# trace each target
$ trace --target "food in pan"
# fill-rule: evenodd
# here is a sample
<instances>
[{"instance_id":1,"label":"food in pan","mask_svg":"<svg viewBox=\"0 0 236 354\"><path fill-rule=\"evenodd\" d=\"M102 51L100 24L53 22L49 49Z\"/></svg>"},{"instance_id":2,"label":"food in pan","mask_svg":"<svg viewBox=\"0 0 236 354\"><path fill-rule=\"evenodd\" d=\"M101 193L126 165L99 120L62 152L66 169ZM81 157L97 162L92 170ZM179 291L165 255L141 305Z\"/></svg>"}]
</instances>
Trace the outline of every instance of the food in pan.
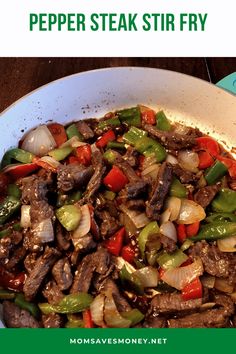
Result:
<instances>
[{"instance_id":1,"label":"food in pan","mask_svg":"<svg viewBox=\"0 0 236 354\"><path fill-rule=\"evenodd\" d=\"M236 323L235 303L236 293L236 161L216 140L194 128L170 121L163 111L155 112L144 105L107 113L102 119L83 119L66 126L56 123L38 126L24 136L17 147L6 152L2 160L0 178L0 298L3 308L3 319L7 327L57 328L130 327L194 327L234 327Z\"/></svg>"}]
</instances>

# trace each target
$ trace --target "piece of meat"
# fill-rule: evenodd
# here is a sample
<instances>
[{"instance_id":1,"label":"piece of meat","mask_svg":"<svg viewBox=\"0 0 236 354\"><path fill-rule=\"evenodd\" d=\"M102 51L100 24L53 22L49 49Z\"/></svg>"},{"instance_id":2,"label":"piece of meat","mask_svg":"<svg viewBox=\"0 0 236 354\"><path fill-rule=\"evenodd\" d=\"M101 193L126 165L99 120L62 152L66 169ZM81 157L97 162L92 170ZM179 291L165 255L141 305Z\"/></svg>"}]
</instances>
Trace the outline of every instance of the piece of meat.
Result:
<instances>
[{"instance_id":1,"label":"piece of meat","mask_svg":"<svg viewBox=\"0 0 236 354\"><path fill-rule=\"evenodd\" d=\"M62 226L59 222L57 222L56 227L56 239L58 248L61 250L67 251L69 248L71 244L70 242L70 238L69 234Z\"/></svg>"},{"instance_id":2,"label":"piece of meat","mask_svg":"<svg viewBox=\"0 0 236 354\"><path fill-rule=\"evenodd\" d=\"M173 165L173 174L180 179L180 182L184 184L195 183L200 179L199 175L183 169L177 164L175 165Z\"/></svg>"},{"instance_id":3,"label":"piece of meat","mask_svg":"<svg viewBox=\"0 0 236 354\"><path fill-rule=\"evenodd\" d=\"M107 278L105 282L103 284L100 290L103 293L112 293L112 294L118 310L119 312L128 311L132 309L128 302L127 301L121 294L116 284L111 278Z\"/></svg>"},{"instance_id":4,"label":"piece of meat","mask_svg":"<svg viewBox=\"0 0 236 354\"><path fill-rule=\"evenodd\" d=\"M128 162L128 161L123 158L118 152L114 151L114 153L116 156L116 158L114 162L114 165L121 169L124 174L125 174L129 181L130 182L136 182L141 181L140 177L139 177L131 166Z\"/></svg>"},{"instance_id":5,"label":"piece of meat","mask_svg":"<svg viewBox=\"0 0 236 354\"><path fill-rule=\"evenodd\" d=\"M126 203L127 208L132 210L143 211L145 210L146 206L145 201L142 199L131 199L133 200L128 200Z\"/></svg>"},{"instance_id":6,"label":"piece of meat","mask_svg":"<svg viewBox=\"0 0 236 354\"><path fill-rule=\"evenodd\" d=\"M64 295L59 288L55 281L52 280L47 283L42 291L43 296L47 299L48 303L53 305L57 304L61 301L64 296Z\"/></svg>"},{"instance_id":7,"label":"piece of meat","mask_svg":"<svg viewBox=\"0 0 236 354\"><path fill-rule=\"evenodd\" d=\"M26 254L26 250L22 245L15 250L14 251L11 255L7 263L6 261L5 264L6 269L10 270L16 266L23 258L24 260L24 258Z\"/></svg>"},{"instance_id":8,"label":"piece of meat","mask_svg":"<svg viewBox=\"0 0 236 354\"><path fill-rule=\"evenodd\" d=\"M177 246L175 241L164 235L160 234L160 241L163 246L164 249L169 253L173 253L176 249Z\"/></svg>"},{"instance_id":9,"label":"piece of meat","mask_svg":"<svg viewBox=\"0 0 236 354\"><path fill-rule=\"evenodd\" d=\"M47 200L46 195L48 191L48 181L35 175L31 175L33 176L22 178L20 181L20 187L22 191L22 194L21 199L24 204L31 204L31 202L36 200L39 201L43 200Z\"/></svg>"},{"instance_id":10,"label":"piece of meat","mask_svg":"<svg viewBox=\"0 0 236 354\"><path fill-rule=\"evenodd\" d=\"M94 137L94 133L92 129L89 126L84 120L81 120L76 123L76 126L78 130L84 138L86 140L87 140Z\"/></svg>"},{"instance_id":11,"label":"piece of meat","mask_svg":"<svg viewBox=\"0 0 236 354\"><path fill-rule=\"evenodd\" d=\"M74 246L76 250L77 252L78 250L78 254L81 253L86 253L95 248L96 247L96 243L95 243L91 234L89 233L83 237L73 241Z\"/></svg>"},{"instance_id":12,"label":"piece of meat","mask_svg":"<svg viewBox=\"0 0 236 354\"><path fill-rule=\"evenodd\" d=\"M60 191L67 192L73 189L74 188L80 188L85 187L93 174L93 168L92 166L86 167L78 163L72 163L74 164L64 165L60 165L57 170L57 186Z\"/></svg>"},{"instance_id":13,"label":"piece of meat","mask_svg":"<svg viewBox=\"0 0 236 354\"><path fill-rule=\"evenodd\" d=\"M115 218L116 217L111 216L109 212L105 210L98 212L96 214L99 218L101 220L100 231L101 237L104 239L112 235L119 229L120 225L119 221Z\"/></svg>"},{"instance_id":14,"label":"piece of meat","mask_svg":"<svg viewBox=\"0 0 236 354\"><path fill-rule=\"evenodd\" d=\"M218 185L214 185L210 186L206 186L202 188L199 189L194 195L194 201L200 205L204 208L205 208L209 205L216 195L220 188L220 186Z\"/></svg>"},{"instance_id":15,"label":"piece of meat","mask_svg":"<svg viewBox=\"0 0 236 354\"><path fill-rule=\"evenodd\" d=\"M162 145L171 150L179 150L192 147L196 145L196 137L191 135L184 135L173 132L162 131L157 129L152 125L147 124L143 126L145 127L144 128L152 137L157 139Z\"/></svg>"},{"instance_id":16,"label":"piece of meat","mask_svg":"<svg viewBox=\"0 0 236 354\"><path fill-rule=\"evenodd\" d=\"M143 324L143 328L165 328L166 326L166 319L163 317L159 316L149 315L145 320Z\"/></svg>"},{"instance_id":17,"label":"piece of meat","mask_svg":"<svg viewBox=\"0 0 236 354\"><path fill-rule=\"evenodd\" d=\"M34 200L31 202L30 215L32 225L38 224L39 223L46 219L51 219L54 215L53 207L49 205L47 201L43 200L39 201L38 200Z\"/></svg>"},{"instance_id":18,"label":"piece of meat","mask_svg":"<svg viewBox=\"0 0 236 354\"><path fill-rule=\"evenodd\" d=\"M58 314L54 313L50 313L52 314L42 315L42 320L44 328L58 328L62 327L63 322L62 317Z\"/></svg>"},{"instance_id":19,"label":"piece of meat","mask_svg":"<svg viewBox=\"0 0 236 354\"><path fill-rule=\"evenodd\" d=\"M202 298L192 300L184 301L181 296L181 294L173 293L174 294L167 293L163 293L165 294L159 294L155 296L154 297L151 302L151 311L154 315L163 314L169 314L171 313L176 315L176 313L180 312L180 313L188 311L197 310L202 306L203 300Z\"/></svg>"},{"instance_id":20,"label":"piece of meat","mask_svg":"<svg viewBox=\"0 0 236 354\"><path fill-rule=\"evenodd\" d=\"M169 191L172 180L172 166L168 163L164 162L161 166L155 183L152 190L150 197L150 198L147 203L146 209L146 213L149 218L156 220L159 218L159 214L163 206L166 197Z\"/></svg>"},{"instance_id":21,"label":"piece of meat","mask_svg":"<svg viewBox=\"0 0 236 354\"><path fill-rule=\"evenodd\" d=\"M25 296L28 301L31 301L35 296L45 277L60 256L60 252L55 249L56 248L51 248L47 247L45 250L43 255L38 258L31 273L30 273L28 278L26 280L23 289Z\"/></svg>"},{"instance_id":22,"label":"piece of meat","mask_svg":"<svg viewBox=\"0 0 236 354\"><path fill-rule=\"evenodd\" d=\"M86 201L90 201L90 200L94 195L97 191L101 185L103 176L105 172L106 168L104 164L103 158L101 152L97 150L93 153L92 158L92 162L94 169L94 173L91 178L87 186L86 192L85 193L85 197L83 198L83 202Z\"/></svg>"},{"instance_id":23,"label":"piece of meat","mask_svg":"<svg viewBox=\"0 0 236 354\"><path fill-rule=\"evenodd\" d=\"M234 304L230 296L224 294L219 294L214 294L213 299L214 302L218 305L224 308L224 314L227 316L232 316L230 315L234 314L235 308Z\"/></svg>"},{"instance_id":24,"label":"piece of meat","mask_svg":"<svg viewBox=\"0 0 236 354\"><path fill-rule=\"evenodd\" d=\"M145 195L147 191L147 182L142 180L140 180L138 181L129 183L125 186L126 200L128 200L145 197Z\"/></svg>"},{"instance_id":25,"label":"piece of meat","mask_svg":"<svg viewBox=\"0 0 236 354\"><path fill-rule=\"evenodd\" d=\"M123 155L123 159L128 162L131 167L136 167L134 168L138 167L138 162L139 164L138 157L138 153L133 147L129 146L126 151L127 152Z\"/></svg>"},{"instance_id":26,"label":"piece of meat","mask_svg":"<svg viewBox=\"0 0 236 354\"><path fill-rule=\"evenodd\" d=\"M27 250L34 253L39 253L43 251L43 244L39 238L35 235L34 234L31 230L27 230L25 233L23 243L23 245L26 249Z\"/></svg>"},{"instance_id":27,"label":"piece of meat","mask_svg":"<svg viewBox=\"0 0 236 354\"><path fill-rule=\"evenodd\" d=\"M37 253L28 253L24 260L24 266L29 274L30 272L31 274L31 270L32 271L34 267L38 256Z\"/></svg>"},{"instance_id":28,"label":"piece of meat","mask_svg":"<svg viewBox=\"0 0 236 354\"><path fill-rule=\"evenodd\" d=\"M70 264L67 258L63 258L63 259L58 260L54 265L52 269L52 273L55 280L60 290L67 290L72 284L73 278L72 276Z\"/></svg>"},{"instance_id":29,"label":"piece of meat","mask_svg":"<svg viewBox=\"0 0 236 354\"><path fill-rule=\"evenodd\" d=\"M8 301L4 301L3 304L3 319L7 327L12 328L39 328L40 326L39 322L27 311L23 309L20 309L17 305L12 302Z\"/></svg>"},{"instance_id":30,"label":"piece of meat","mask_svg":"<svg viewBox=\"0 0 236 354\"><path fill-rule=\"evenodd\" d=\"M0 240L0 260L3 259L8 258L11 250L12 248L12 243L11 238L7 236L6 238L6 236L1 239Z\"/></svg>"}]
</instances>

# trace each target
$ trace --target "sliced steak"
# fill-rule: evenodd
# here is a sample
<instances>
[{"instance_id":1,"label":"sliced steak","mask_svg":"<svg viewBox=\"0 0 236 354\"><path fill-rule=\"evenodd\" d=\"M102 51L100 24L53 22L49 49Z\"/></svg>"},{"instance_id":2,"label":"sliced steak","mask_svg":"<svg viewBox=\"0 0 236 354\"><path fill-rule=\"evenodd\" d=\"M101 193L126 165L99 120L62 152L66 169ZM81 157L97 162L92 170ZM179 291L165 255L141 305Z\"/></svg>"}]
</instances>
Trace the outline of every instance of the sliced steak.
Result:
<instances>
[{"instance_id":1,"label":"sliced steak","mask_svg":"<svg viewBox=\"0 0 236 354\"><path fill-rule=\"evenodd\" d=\"M126 205L128 209L140 211L144 211L146 207L145 201L142 199L131 199L133 200L128 200L125 205Z\"/></svg>"},{"instance_id":2,"label":"sliced steak","mask_svg":"<svg viewBox=\"0 0 236 354\"><path fill-rule=\"evenodd\" d=\"M100 231L101 236L103 239L108 237L112 235L119 229L120 225L119 221L114 217L110 215L111 214L107 211L105 210L101 212L100 212L97 214L96 214L99 218L101 220Z\"/></svg>"},{"instance_id":3,"label":"sliced steak","mask_svg":"<svg viewBox=\"0 0 236 354\"><path fill-rule=\"evenodd\" d=\"M35 200L31 202L30 215L32 225L33 224L37 224L46 219L52 218L54 215L53 207L48 204L47 201L43 200L39 201L37 200Z\"/></svg>"},{"instance_id":4,"label":"sliced steak","mask_svg":"<svg viewBox=\"0 0 236 354\"><path fill-rule=\"evenodd\" d=\"M76 123L76 126L78 130L84 138L86 140L87 140L94 137L94 133L93 131L86 122L81 120Z\"/></svg>"},{"instance_id":5,"label":"sliced steak","mask_svg":"<svg viewBox=\"0 0 236 354\"><path fill-rule=\"evenodd\" d=\"M63 322L62 318L59 314L53 313L46 315L42 315L42 320L44 328L58 328L62 327Z\"/></svg>"},{"instance_id":6,"label":"sliced steak","mask_svg":"<svg viewBox=\"0 0 236 354\"><path fill-rule=\"evenodd\" d=\"M160 241L163 246L164 249L169 253L173 253L176 249L177 246L175 241L166 236L161 234L160 237Z\"/></svg>"},{"instance_id":7,"label":"sliced steak","mask_svg":"<svg viewBox=\"0 0 236 354\"><path fill-rule=\"evenodd\" d=\"M177 164L175 165L173 165L173 174L180 179L180 182L184 184L194 183L199 180L199 176L194 173L191 172L183 169Z\"/></svg>"},{"instance_id":8,"label":"sliced steak","mask_svg":"<svg viewBox=\"0 0 236 354\"><path fill-rule=\"evenodd\" d=\"M27 255L24 260L24 266L29 274L30 272L31 274L31 270L32 271L34 267L38 256L37 253L31 253L27 254Z\"/></svg>"},{"instance_id":9,"label":"sliced steak","mask_svg":"<svg viewBox=\"0 0 236 354\"><path fill-rule=\"evenodd\" d=\"M11 255L8 262L5 262L5 265L6 269L10 270L16 266L20 261L24 259L25 256L27 251L26 250L23 246L21 246L15 250L14 251Z\"/></svg>"},{"instance_id":10,"label":"sliced steak","mask_svg":"<svg viewBox=\"0 0 236 354\"><path fill-rule=\"evenodd\" d=\"M121 294L117 286L114 281L110 278L108 278L103 284L102 289L101 287L101 292L106 293L112 293L112 294L118 310L119 312L128 311L132 309L128 302L127 301Z\"/></svg>"},{"instance_id":11,"label":"sliced steak","mask_svg":"<svg viewBox=\"0 0 236 354\"><path fill-rule=\"evenodd\" d=\"M125 186L126 198L128 200L145 197L145 193L147 192L147 182L142 180L138 180L140 181L132 182L130 183Z\"/></svg>"},{"instance_id":12,"label":"sliced steak","mask_svg":"<svg viewBox=\"0 0 236 354\"><path fill-rule=\"evenodd\" d=\"M195 310L195 311L199 309L203 303L203 299L202 298L193 300L183 301L181 294L173 293L174 294L166 293L164 294L159 294L154 297L151 302L151 312L155 314L167 314L171 313L175 314L178 312L183 312Z\"/></svg>"},{"instance_id":13,"label":"sliced steak","mask_svg":"<svg viewBox=\"0 0 236 354\"><path fill-rule=\"evenodd\" d=\"M103 176L105 172L106 168L104 164L103 158L101 152L97 150L93 153L92 158L92 162L94 169L94 173L91 178L87 186L84 199L82 200L90 201L90 200L94 195L97 191L101 185Z\"/></svg>"},{"instance_id":14,"label":"sliced steak","mask_svg":"<svg viewBox=\"0 0 236 354\"><path fill-rule=\"evenodd\" d=\"M57 183L58 189L64 192L68 192L74 188L81 188L87 185L88 182L93 174L93 168L92 166L86 167L78 163L74 163L74 164L65 165L61 165L58 167L57 174Z\"/></svg>"},{"instance_id":15,"label":"sliced steak","mask_svg":"<svg viewBox=\"0 0 236 354\"><path fill-rule=\"evenodd\" d=\"M138 153L133 147L129 146L126 151L127 152L123 155L123 159L128 162L131 167L137 167L139 162L138 159Z\"/></svg>"},{"instance_id":16,"label":"sliced steak","mask_svg":"<svg viewBox=\"0 0 236 354\"><path fill-rule=\"evenodd\" d=\"M4 301L3 304L3 319L7 327L12 328L39 328L40 326L39 322L27 311L19 308L17 305L12 302L8 301Z\"/></svg>"},{"instance_id":17,"label":"sliced steak","mask_svg":"<svg viewBox=\"0 0 236 354\"><path fill-rule=\"evenodd\" d=\"M31 204L31 202L36 200L39 201L43 200L47 200L46 195L48 191L48 181L35 175L33 175L29 177L22 178L20 182L20 187L22 191L22 194L21 199L24 204Z\"/></svg>"},{"instance_id":18,"label":"sliced steak","mask_svg":"<svg viewBox=\"0 0 236 354\"><path fill-rule=\"evenodd\" d=\"M208 186L201 188L194 194L194 198L195 202L199 204L204 208L205 208L209 205L216 195L220 188L220 186L218 185L211 185L213 186Z\"/></svg>"},{"instance_id":19,"label":"sliced steak","mask_svg":"<svg viewBox=\"0 0 236 354\"><path fill-rule=\"evenodd\" d=\"M224 314L227 316L232 316L230 315L234 314L235 308L234 304L230 296L223 294L215 294L213 298L213 301L218 305L224 308Z\"/></svg>"},{"instance_id":20,"label":"sliced steak","mask_svg":"<svg viewBox=\"0 0 236 354\"><path fill-rule=\"evenodd\" d=\"M59 288L55 281L52 280L47 283L42 291L43 296L47 299L48 303L53 305L57 304L61 301L64 296L64 295Z\"/></svg>"},{"instance_id":21,"label":"sliced steak","mask_svg":"<svg viewBox=\"0 0 236 354\"><path fill-rule=\"evenodd\" d=\"M56 239L58 248L61 250L67 251L69 248L71 244L70 242L70 238L69 234L62 226L59 222L57 222L56 227Z\"/></svg>"},{"instance_id":22,"label":"sliced steak","mask_svg":"<svg viewBox=\"0 0 236 354\"><path fill-rule=\"evenodd\" d=\"M152 190L149 201L147 202L146 213L149 218L156 220L159 218L159 214L163 206L166 197L169 191L172 180L172 167L169 163L164 162L161 166L155 183Z\"/></svg>"},{"instance_id":23,"label":"sliced steak","mask_svg":"<svg viewBox=\"0 0 236 354\"><path fill-rule=\"evenodd\" d=\"M31 273L30 273L28 278L27 278L23 288L24 293L27 300L30 301L34 298L37 293L39 288L43 281L45 277L57 260L59 258L60 254L55 248L51 248L47 247L45 250L43 255L38 258Z\"/></svg>"},{"instance_id":24,"label":"sliced steak","mask_svg":"<svg viewBox=\"0 0 236 354\"><path fill-rule=\"evenodd\" d=\"M114 152L116 156L116 158L114 162L114 166L115 165L122 170L122 171L126 176L130 182L134 182L141 181L140 177L139 177L131 166L128 162L129 161L124 160L124 159L118 152Z\"/></svg>"},{"instance_id":25,"label":"sliced steak","mask_svg":"<svg viewBox=\"0 0 236 354\"><path fill-rule=\"evenodd\" d=\"M72 276L70 264L67 258L63 258L63 259L58 260L54 265L52 269L52 273L55 280L60 290L67 290L72 284L73 278Z\"/></svg>"},{"instance_id":26,"label":"sliced steak","mask_svg":"<svg viewBox=\"0 0 236 354\"><path fill-rule=\"evenodd\" d=\"M165 328L166 326L166 319L163 317L159 316L149 315L145 320L143 324L143 327L146 328Z\"/></svg>"}]
</instances>

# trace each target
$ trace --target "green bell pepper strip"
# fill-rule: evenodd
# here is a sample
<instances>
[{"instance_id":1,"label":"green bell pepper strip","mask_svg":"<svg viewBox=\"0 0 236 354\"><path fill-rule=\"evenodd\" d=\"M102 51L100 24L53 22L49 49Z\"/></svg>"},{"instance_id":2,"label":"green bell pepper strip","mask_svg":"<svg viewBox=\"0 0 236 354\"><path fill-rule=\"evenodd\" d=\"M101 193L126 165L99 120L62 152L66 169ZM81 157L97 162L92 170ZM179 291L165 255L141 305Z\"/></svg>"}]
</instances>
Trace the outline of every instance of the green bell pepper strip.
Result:
<instances>
[{"instance_id":1,"label":"green bell pepper strip","mask_svg":"<svg viewBox=\"0 0 236 354\"><path fill-rule=\"evenodd\" d=\"M19 199L21 198L21 191L19 187L15 184L9 184L7 188L7 192L8 196L12 196Z\"/></svg>"},{"instance_id":2,"label":"green bell pepper strip","mask_svg":"<svg viewBox=\"0 0 236 354\"><path fill-rule=\"evenodd\" d=\"M68 198L65 203L66 204L74 204L79 201L82 197L82 192L80 191L76 191L72 193L68 196Z\"/></svg>"},{"instance_id":3,"label":"green bell pepper strip","mask_svg":"<svg viewBox=\"0 0 236 354\"><path fill-rule=\"evenodd\" d=\"M109 143L108 141L107 148L110 149L108 148L113 149L118 149L125 150L125 144L121 142L111 141Z\"/></svg>"},{"instance_id":4,"label":"green bell pepper strip","mask_svg":"<svg viewBox=\"0 0 236 354\"><path fill-rule=\"evenodd\" d=\"M220 190L214 199L211 204L213 210L217 212L230 213L232 213L236 211L236 191L226 188L224 188Z\"/></svg>"},{"instance_id":5,"label":"green bell pepper strip","mask_svg":"<svg viewBox=\"0 0 236 354\"><path fill-rule=\"evenodd\" d=\"M22 229L21 225L19 224L21 223L15 223L15 224L8 227L7 228L0 231L0 238L2 238L6 236L9 236L12 232L12 230L17 231L21 231Z\"/></svg>"},{"instance_id":6,"label":"green bell pepper strip","mask_svg":"<svg viewBox=\"0 0 236 354\"><path fill-rule=\"evenodd\" d=\"M103 154L103 158L109 162L107 163L113 164L116 158L116 157L115 153L111 150L110 149L108 150Z\"/></svg>"},{"instance_id":7,"label":"green bell pepper strip","mask_svg":"<svg viewBox=\"0 0 236 354\"><path fill-rule=\"evenodd\" d=\"M35 155L34 155L31 153L22 149L16 148L15 148L6 152L3 157L1 165L1 168L3 168L8 165L12 164L12 160L15 160L19 162L27 164L32 162Z\"/></svg>"},{"instance_id":8,"label":"green bell pepper strip","mask_svg":"<svg viewBox=\"0 0 236 354\"><path fill-rule=\"evenodd\" d=\"M115 117L113 118L107 119L103 121L99 122L98 127L98 129L104 130L103 129L110 126L115 127L120 126L121 124L120 120L118 119L120 118Z\"/></svg>"},{"instance_id":9,"label":"green bell pepper strip","mask_svg":"<svg viewBox=\"0 0 236 354\"><path fill-rule=\"evenodd\" d=\"M161 254L157 256L157 261L161 268L167 270L178 267L188 259L188 255L184 254L182 250L178 249L176 251L171 254L169 254L165 251L161 252Z\"/></svg>"},{"instance_id":10,"label":"green bell pepper strip","mask_svg":"<svg viewBox=\"0 0 236 354\"><path fill-rule=\"evenodd\" d=\"M104 192L104 195L105 199L106 199L111 201L115 199L116 195L117 194L111 191L107 190Z\"/></svg>"},{"instance_id":11,"label":"green bell pepper strip","mask_svg":"<svg viewBox=\"0 0 236 354\"><path fill-rule=\"evenodd\" d=\"M184 251L183 252L190 248L194 243L192 243L194 242L190 240L192 239L186 239L183 244L182 244L180 249L182 250L180 251Z\"/></svg>"},{"instance_id":12,"label":"green bell pepper strip","mask_svg":"<svg viewBox=\"0 0 236 354\"><path fill-rule=\"evenodd\" d=\"M171 129L171 125L164 112L162 111L161 111L156 114L156 122L157 120L156 128L163 131L170 131Z\"/></svg>"},{"instance_id":13,"label":"green bell pepper strip","mask_svg":"<svg viewBox=\"0 0 236 354\"><path fill-rule=\"evenodd\" d=\"M220 213L213 213L208 216L204 219L205 222L210 223L219 221L232 222L236 222L236 215L232 213L222 213L218 212Z\"/></svg>"},{"instance_id":14,"label":"green bell pepper strip","mask_svg":"<svg viewBox=\"0 0 236 354\"><path fill-rule=\"evenodd\" d=\"M39 306L40 309L43 314L58 313L66 314L70 314L80 312L88 308L92 302L93 301L93 297L89 294L81 292L79 293L66 295L57 305L52 305L48 303L40 303Z\"/></svg>"},{"instance_id":15,"label":"green bell pepper strip","mask_svg":"<svg viewBox=\"0 0 236 354\"><path fill-rule=\"evenodd\" d=\"M218 181L227 173L228 169L223 163L217 160L214 164L214 165L209 168L205 175L205 180L207 181L208 185L212 185L216 183Z\"/></svg>"},{"instance_id":16,"label":"green bell pepper strip","mask_svg":"<svg viewBox=\"0 0 236 354\"><path fill-rule=\"evenodd\" d=\"M68 156L70 155L73 150L73 148L69 146L61 148L59 148L51 151L47 154L56 160L59 161L63 160Z\"/></svg>"},{"instance_id":17,"label":"green bell pepper strip","mask_svg":"<svg viewBox=\"0 0 236 354\"><path fill-rule=\"evenodd\" d=\"M65 205L56 210L56 216L59 221L62 225L67 231L71 231L75 230L78 226L81 218L81 213L80 208L74 205Z\"/></svg>"},{"instance_id":18,"label":"green bell pepper strip","mask_svg":"<svg viewBox=\"0 0 236 354\"><path fill-rule=\"evenodd\" d=\"M145 257L145 252L146 244L150 235L159 233L159 227L156 221L152 221L154 222L151 222L143 228L139 234L138 239L138 244L141 255L144 260Z\"/></svg>"},{"instance_id":19,"label":"green bell pepper strip","mask_svg":"<svg viewBox=\"0 0 236 354\"><path fill-rule=\"evenodd\" d=\"M15 292L9 290L1 289L0 290L0 300L11 300L15 298L16 294Z\"/></svg>"},{"instance_id":20,"label":"green bell pepper strip","mask_svg":"<svg viewBox=\"0 0 236 354\"><path fill-rule=\"evenodd\" d=\"M14 213L20 208L21 204L20 200L19 199L12 196L7 196L4 200L0 205L0 225L4 224L10 217L13 213Z\"/></svg>"},{"instance_id":21,"label":"green bell pepper strip","mask_svg":"<svg viewBox=\"0 0 236 354\"><path fill-rule=\"evenodd\" d=\"M66 128L66 132L68 139L68 140L74 137L75 136L77 136L78 137L80 141L84 141L84 139L82 135L78 130L76 126L76 124L74 124L70 125L70 126Z\"/></svg>"},{"instance_id":22,"label":"green bell pepper strip","mask_svg":"<svg viewBox=\"0 0 236 354\"><path fill-rule=\"evenodd\" d=\"M0 239L4 237L8 236L12 233L11 232L10 228L2 230L0 232Z\"/></svg>"},{"instance_id":23,"label":"green bell pepper strip","mask_svg":"<svg viewBox=\"0 0 236 354\"><path fill-rule=\"evenodd\" d=\"M144 137L145 136L147 136L147 132L143 131L145 130L139 129L137 128L132 126L129 130L128 132L123 135L123 141L126 143L130 145L135 145L136 141Z\"/></svg>"},{"instance_id":24,"label":"green bell pepper strip","mask_svg":"<svg viewBox=\"0 0 236 354\"><path fill-rule=\"evenodd\" d=\"M181 183L177 178L174 178L171 184L170 189L170 193L169 191L170 196L172 196L180 198L186 198L187 196L187 191L186 187L182 184Z\"/></svg>"},{"instance_id":25,"label":"green bell pepper strip","mask_svg":"<svg viewBox=\"0 0 236 354\"><path fill-rule=\"evenodd\" d=\"M137 294L139 295L143 295L144 293L144 288L138 276L133 273L129 273L126 268L126 266L123 266L119 274L120 279L123 287L127 289L128 290L133 291Z\"/></svg>"},{"instance_id":26,"label":"green bell pepper strip","mask_svg":"<svg viewBox=\"0 0 236 354\"><path fill-rule=\"evenodd\" d=\"M74 321L69 321L65 324L65 328L84 328L84 324L83 320L72 320Z\"/></svg>"},{"instance_id":27,"label":"green bell pepper strip","mask_svg":"<svg viewBox=\"0 0 236 354\"><path fill-rule=\"evenodd\" d=\"M203 240L212 241L225 238L231 236L236 236L236 222L232 222L218 221L220 222L215 222L202 226L199 232L196 236L190 238L194 242Z\"/></svg>"},{"instance_id":28,"label":"green bell pepper strip","mask_svg":"<svg viewBox=\"0 0 236 354\"><path fill-rule=\"evenodd\" d=\"M116 112L120 121L123 123L125 123L130 126L134 126L139 127L141 126L141 112L139 107L131 107L133 108L124 109Z\"/></svg>"},{"instance_id":29,"label":"green bell pepper strip","mask_svg":"<svg viewBox=\"0 0 236 354\"><path fill-rule=\"evenodd\" d=\"M122 312L120 313L122 317L130 321L131 321L131 326L134 326L143 320L145 316L137 309L133 309L128 311Z\"/></svg>"},{"instance_id":30,"label":"green bell pepper strip","mask_svg":"<svg viewBox=\"0 0 236 354\"><path fill-rule=\"evenodd\" d=\"M21 308L30 312L33 317L38 318L39 318L40 312L38 306L36 304L26 301L23 294L20 293L15 296L15 304Z\"/></svg>"}]
</instances>

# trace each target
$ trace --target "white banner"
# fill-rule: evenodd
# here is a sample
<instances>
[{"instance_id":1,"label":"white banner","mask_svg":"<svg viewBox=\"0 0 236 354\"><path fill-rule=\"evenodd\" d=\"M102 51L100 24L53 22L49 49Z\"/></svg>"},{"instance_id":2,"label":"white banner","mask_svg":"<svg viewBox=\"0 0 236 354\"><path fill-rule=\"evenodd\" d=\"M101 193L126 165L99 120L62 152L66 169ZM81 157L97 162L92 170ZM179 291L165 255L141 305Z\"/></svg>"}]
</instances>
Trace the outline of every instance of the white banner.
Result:
<instances>
[{"instance_id":1,"label":"white banner","mask_svg":"<svg viewBox=\"0 0 236 354\"><path fill-rule=\"evenodd\" d=\"M162 56L236 56L235 35L235 0L218 1L208 0L88 0L2 0L0 4L0 27L1 35L0 56L117 56L139 56L143 57Z\"/></svg>"}]
</instances>

